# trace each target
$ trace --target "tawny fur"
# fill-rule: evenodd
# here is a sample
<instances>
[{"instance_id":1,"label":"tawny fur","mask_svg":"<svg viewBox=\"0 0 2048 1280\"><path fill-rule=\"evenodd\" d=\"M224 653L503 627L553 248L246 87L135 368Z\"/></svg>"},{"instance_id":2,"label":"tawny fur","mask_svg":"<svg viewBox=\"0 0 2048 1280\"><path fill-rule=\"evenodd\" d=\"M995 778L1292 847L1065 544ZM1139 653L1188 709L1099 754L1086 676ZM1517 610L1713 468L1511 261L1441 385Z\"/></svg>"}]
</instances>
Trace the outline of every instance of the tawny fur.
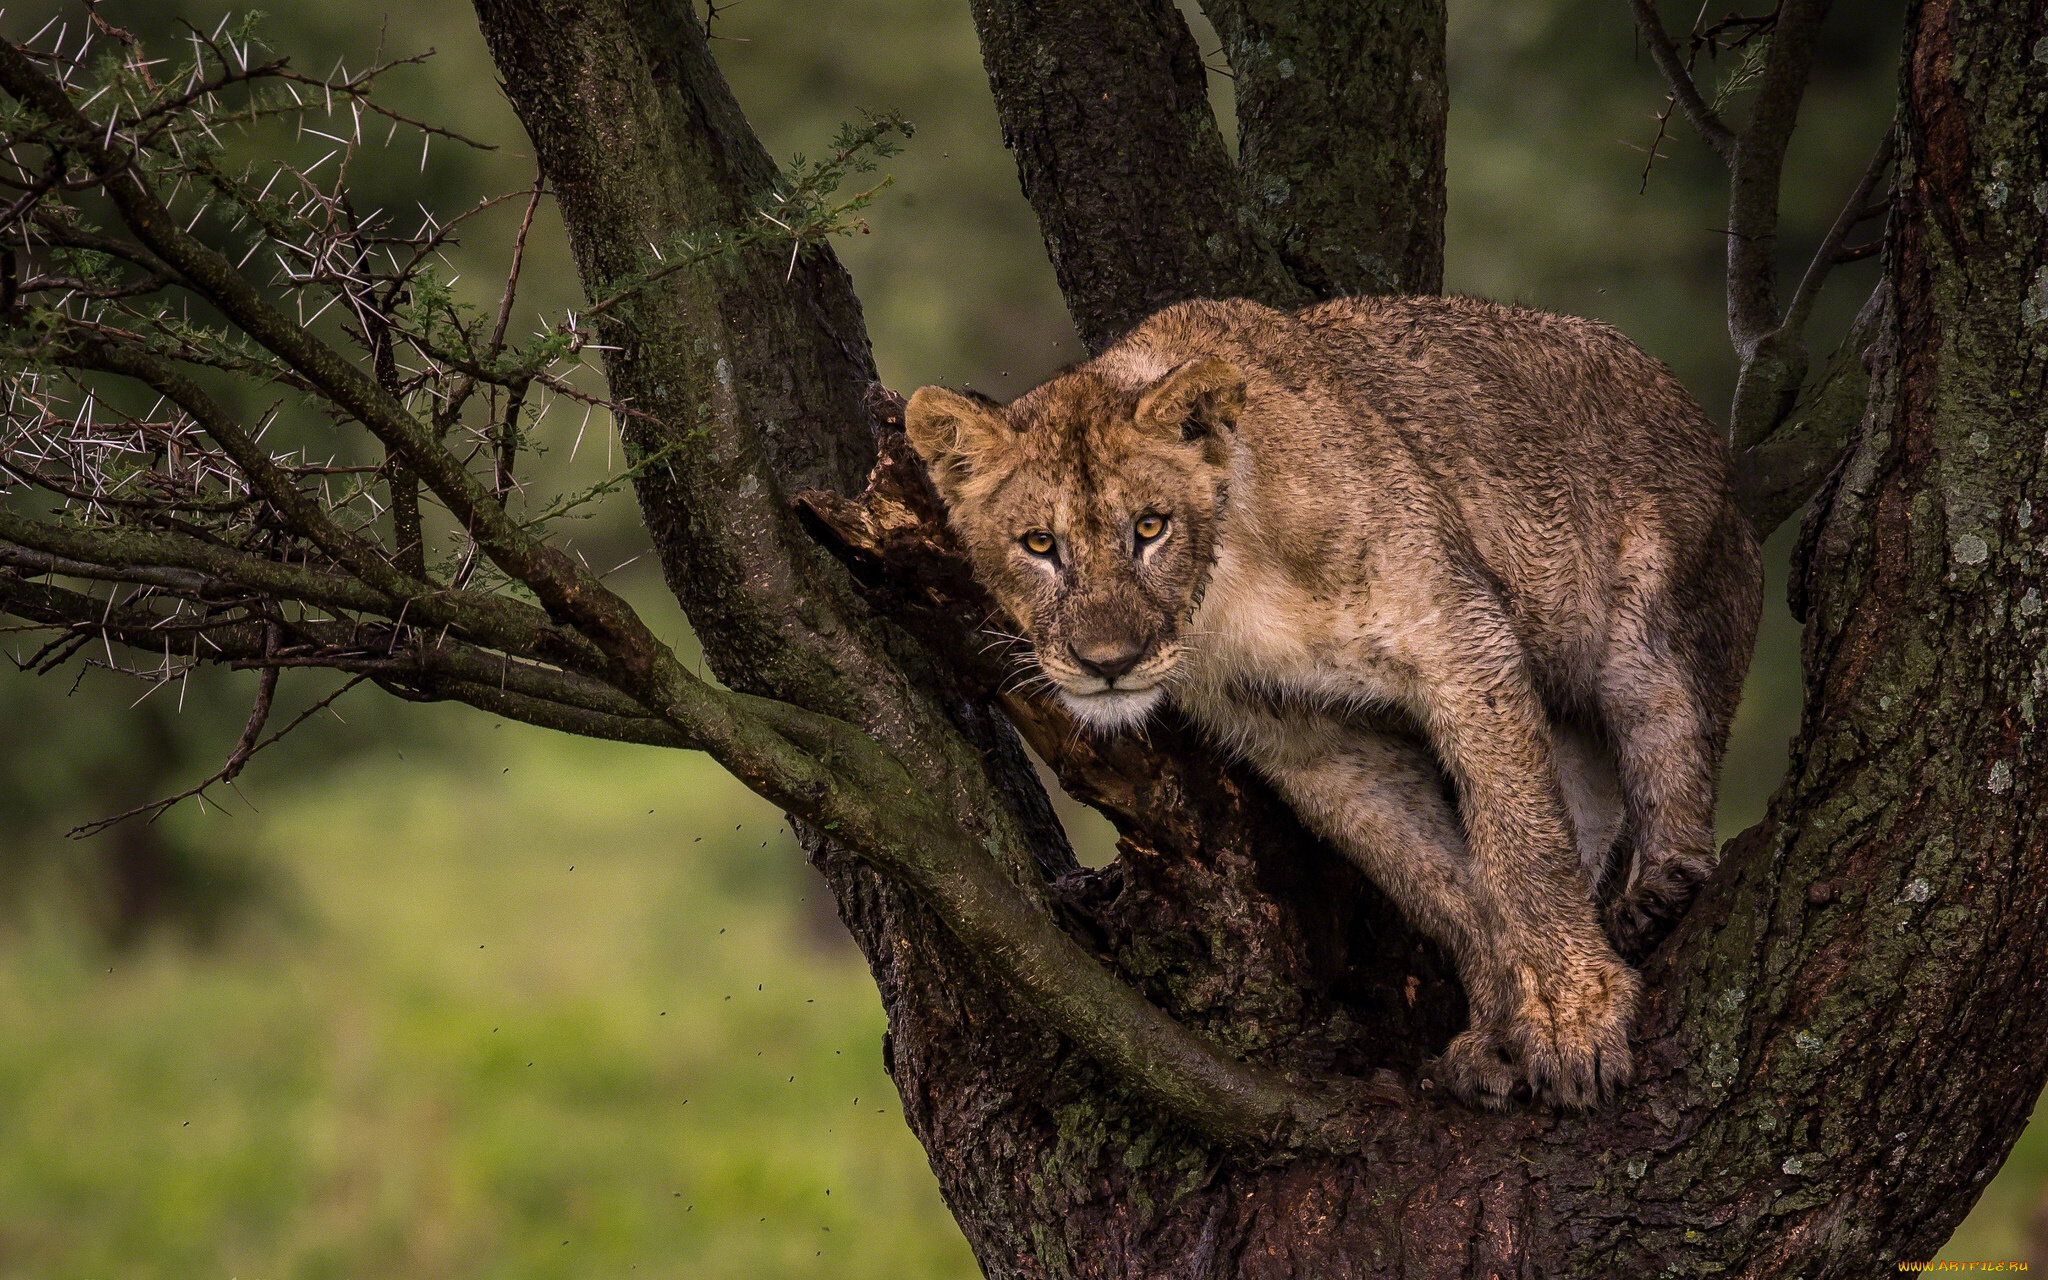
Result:
<instances>
[{"instance_id":1,"label":"tawny fur","mask_svg":"<svg viewBox=\"0 0 2048 1280\"><path fill-rule=\"evenodd\" d=\"M1639 980L1609 940L1628 948L1683 906L1714 862L1714 787L1760 609L1758 547L1732 501L1727 448L1670 373L1608 327L1464 298L1344 299L1286 315L1247 301L1181 303L1157 314L1098 357L1004 406L930 387L913 397L905 422L985 583L1026 628L1038 666L1081 721L1105 732L1136 725L1165 698L1257 767L1319 833L1345 851L1457 958L1472 1023L1445 1051L1442 1073L1464 1099L1502 1106L1522 1080L1556 1105L1587 1106L1629 1079ZM1609 871L1606 930L1596 906Z\"/></svg>"}]
</instances>

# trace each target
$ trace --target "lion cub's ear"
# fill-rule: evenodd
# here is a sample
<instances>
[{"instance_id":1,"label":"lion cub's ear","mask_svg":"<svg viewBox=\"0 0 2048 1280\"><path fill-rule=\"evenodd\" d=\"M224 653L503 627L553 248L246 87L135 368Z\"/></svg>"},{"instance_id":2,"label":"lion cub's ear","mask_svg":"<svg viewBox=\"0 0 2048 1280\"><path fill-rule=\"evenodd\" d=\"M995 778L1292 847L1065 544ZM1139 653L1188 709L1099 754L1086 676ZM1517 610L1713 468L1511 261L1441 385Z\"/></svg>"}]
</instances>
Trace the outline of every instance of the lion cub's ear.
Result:
<instances>
[{"instance_id":1,"label":"lion cub's ear","mask_svg":"<svg viewBox=\"0 0 2048 1280\"><path fill-rule=\"evenodd\" d=\"M934 385L918 389L906 405L905 430L912 447L926 463L940 496L950 504L968 478L1014 441L1016 433L991 405Z\"/></svg>"},{"instance_id":2,"label":"lion cub's ear","mask_svg":"<svg viewBox=\"0 0 2048 1280\"><path fill-rule=\"evenodd\" d=\"M1239 368L1215 356L1199 356L1184 362L1163 376L1142 394L1134 416L1139 429L1175 436L1184 441L1204 440L1208 461L1220 465L1228 455L1229 439L1245 401L1245 379Z\"/></svg>"}]
</instances>

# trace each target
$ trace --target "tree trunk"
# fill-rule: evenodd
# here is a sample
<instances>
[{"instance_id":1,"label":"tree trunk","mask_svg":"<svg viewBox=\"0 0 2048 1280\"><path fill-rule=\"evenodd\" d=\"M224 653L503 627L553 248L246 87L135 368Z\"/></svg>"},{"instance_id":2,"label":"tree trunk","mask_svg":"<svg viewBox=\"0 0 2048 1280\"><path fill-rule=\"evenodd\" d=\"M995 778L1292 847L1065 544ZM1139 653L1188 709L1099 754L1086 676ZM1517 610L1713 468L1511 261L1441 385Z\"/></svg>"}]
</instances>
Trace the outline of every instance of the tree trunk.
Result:
<instances>
[{"instance_id":1,"label":"tree trunk","mask_svg":"<svg viewBox=\"0 0 2048 1280\"><path fill-rule=\"evenodd\" d=\"M1234 166L1209 106L1201 53L1172 0L1110 0L1097 4L1044 4L1021 0L974 0L972 7L1006 143L1015 155L1023 191L1035 210L1060 287L1083 340L1098 351L1152 311L1186 298L1243 296L1281 308L1346 294L1435 293L1442 284L1446 18L1442 0L1406 0L1364 8L1341 3L1275 4L1268 0L1226 0L1208 5L1231 63L1242 143Z\"/></svg>"},{"instance_id":2,"label":"tree trunk","mask_svg":"<svg viewBox=\"0 0 2048 1280\"><path fill-rule=\"evenodd\" d=\"M1703 898L1648 966L1639 1084L1593 1115L1473 1115L1418 1086L1363 1115L1345 1141L1290 1146L1205 1138L1050 1029L906 884L871 869L816 830L807 840L872 966L891 1022L884 1058L961 1227L989 1276L1861 1275L1933 1254L2002 1158L2048 1074L2048 850L2032 816L2044 786L2033 700L2048 686L2029 494L2042 461L2048 371L2048 190L2038 139L2048 124L2044 18L2028 0L1926 0L1909 17L1901 169L1872 397L1859 441L1824 493L1806 539L1797 588L1807 607L1808 717L1769 819L1734 842ZM1462 1001L1442 957L1403 926L1376 891L1305 833L1269 793L1168 723L1146 742L1077 740L1053 710L1012 700L1005 705L1074 791L1106 810L1125 836L1118 863L1098 874L1073 867L959 624L972 588L955 580L950 604L891 555L909 545L875 514L883 499L940 543L927 494L892 433L881 398L881 459L865 504L847 500L851 463L866 456L872 423L849 407L867 376L856 303L822 250L793 277L762 263L682 286L666 320L640 331L610 362L615 389L646 402L665 386L704 400L707 446L639 488L657 544L713 662L727 683L820 707L862 725L918 774L949 787L966 776L916 719L892 713L892 699L927 709L987 754L1008 815L1051 878L1009 865L1102 965L1231 1054L1317 1089L1340 1077L1409 1079L1463 1021ZM1237 189L1171 195L1186 174L1238 180L1283 158L1274 139L1234 177L1205 112L1171 6L976 4L1006 131L1091 345L1185 291L1248 292L1284 301L1359 281L1295 224L1239 232ZM518 109L560 194L587 284L613 278L651 234L717 223L766 178L683 5L479 0L478 10ZM1111 149L1123 134L1080 89L1117 74L1107 62L1059 61L1073 41L1138 52L1128 101L1110 99L1135 145L1188 145L1187 165L1056 172L1062 139ZM1441 246L1441 127L1407 194L1343 233L1409 247L1393 279L1431 288L1428 245ZM1147 263L1119 276L1089 254L1116 254L1115 182L1138 181L1135 204L1159 195L1179 221ZM814 526L841 543L860 597L772 502L810 485ZM1035 57L1067 74L1057 120L1019 100L1011 71ZM777 553L728 564L704 560L707 528L752 530L733 544ZM1251 48L1261 5L1221 6L1226 39ZM810 443L787 453L749 444L748 424ZM1413 58L1371 61L1375 76L1413 76ZM1304 172L1343 171L1342 158L1302 154ZM1257 120L1292 120L1283 94ZM1385 82L1356 102L1394 101Z\"/></svg>"}]
</instances>

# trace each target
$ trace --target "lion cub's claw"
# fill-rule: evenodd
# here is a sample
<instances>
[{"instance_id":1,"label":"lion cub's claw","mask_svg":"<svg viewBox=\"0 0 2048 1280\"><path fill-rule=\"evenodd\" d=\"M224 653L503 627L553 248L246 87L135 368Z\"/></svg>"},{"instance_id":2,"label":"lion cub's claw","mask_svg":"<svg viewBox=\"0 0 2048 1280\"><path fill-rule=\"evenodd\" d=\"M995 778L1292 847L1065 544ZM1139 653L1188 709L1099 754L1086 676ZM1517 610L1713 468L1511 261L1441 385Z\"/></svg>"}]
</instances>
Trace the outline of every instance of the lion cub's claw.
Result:
<instances>
[{"instance_id":1,"label":"lion cub's claw","mask_svg":"<svg viewBox=\"0 0 2048 1280\"><path fill-rule=\"evenodd\" d=\"M1640 988L1638 975L1618 960L1610 957L1587 962L1541 982L1533 970L1524 970L1524 995L1509 1031L1513 1050L1538 1100L1553 1107L1584 1109L1603 1103L1633 1078L1633 1057L1628 1041Z\"/></svg>"}]
</instances>

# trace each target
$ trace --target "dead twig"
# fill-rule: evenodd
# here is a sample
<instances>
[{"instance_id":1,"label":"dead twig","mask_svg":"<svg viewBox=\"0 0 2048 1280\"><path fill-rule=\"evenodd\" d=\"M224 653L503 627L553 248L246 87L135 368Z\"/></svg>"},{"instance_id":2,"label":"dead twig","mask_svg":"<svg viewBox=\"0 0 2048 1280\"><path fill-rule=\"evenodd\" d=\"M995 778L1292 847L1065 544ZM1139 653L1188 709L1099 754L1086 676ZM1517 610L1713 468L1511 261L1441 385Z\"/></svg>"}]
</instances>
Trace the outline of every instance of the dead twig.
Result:
<instances>
[{"instance_id":1,"label":"dead twig","mask_svg":"<svg viewBox=\"0 0 2048 1280\"><path fill-rule=\"evenodd\" d=\"M211 786L231 783L240 774L250 758L266 744L257 742L270 714L279 679L279 668L268 667L260 672L258 690L242 735L221 769L202 782L176 795L147 803L122 813L72 828L67 834L72 838L83 839L134 817L145 815L153 822L172 807L188 798L202 798ZM279 629L274 623L266 626L266 651L274 649ZM306 718L302 716L269 741L273 742Z\"/></svg>"},{"instance_id":2,"label":"dead twig","mask_svg":"<svg viewBox=\"0 0 2048 1280\"><path fill-rule=\"evenodd\" d=\"M372 678L368 673L354 675L333 692L307 708L284 727L260 742L253 741L255 734L260 733L278 682L281 666L269 666L261 670L257 704L234 752L222 769L204 782L177 795L143 805L124 813L73 828L68 834L72 838L83 839L129 819L147 814L151 823L184 799L203 798L208 788L222 784L231 784L250 758L279 741L361 683Z\"/></svg>"}]
</instances>

